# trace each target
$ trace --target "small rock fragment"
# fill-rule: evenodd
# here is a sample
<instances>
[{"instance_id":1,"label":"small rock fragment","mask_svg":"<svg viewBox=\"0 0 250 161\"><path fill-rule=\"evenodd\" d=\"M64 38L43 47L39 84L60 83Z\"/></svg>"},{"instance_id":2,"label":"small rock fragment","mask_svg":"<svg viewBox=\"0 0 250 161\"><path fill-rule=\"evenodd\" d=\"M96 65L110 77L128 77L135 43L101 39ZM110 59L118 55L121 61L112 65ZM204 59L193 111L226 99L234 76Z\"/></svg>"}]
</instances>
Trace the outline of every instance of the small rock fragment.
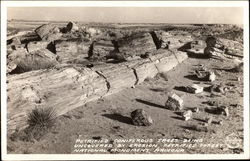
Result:
<instances>
[{"instance_id":1,"label":"small rock fragment","mask_svg":"<svg viewBox=\"0 0 250 161\"><path fill-rule=\"evenodd\" d=\"M203 92L203 87L198 86L200 85L194 84L191 86L187 86L186 88L187 92L191 93L195 93L195 94Z\"/></svg>"},{"instance_id":2,"label":"small rock fragment","mask_svg":"<svg viewBox=\"0 0 250 161\"><path fill-rule=\"evenodd\" d=\"M206 120L207 123L210 124L213 122L213 117L208 117Z\"/></svg>"},{"instance_id":3,"label":"small rock fragment","mask_svg":"<svg viewBox=\"0 0 250 161\"><path fill-rule=\"evenodd\" d=\"M193 110L193 112L198 113L200 111L198 107L195 107Z\"/></svg>"},{"instance_id":4,"label":"small rock fragment","mask_svg":"<svg viewBox=\"0 0 250 161\"><path fill-rule=\"evenodd\" d=\"M192 117L192 111L190 110L188 110L184 112L182 116L185 121L187 121L191 119Z\"/></svg>"},{"instance_id":5,"label":"small rock fragment","mask_svg":"<svg viewBox=\"0 0 250 161\"><path fill-rule=\"evenodd\" d=\"M13 70L17 68L17 65L13 62L11 61L7 63L7 73L9 73L13 71Z\"/></svg>"},{"instance_id":6,"label":"small rock fragment","mask_svg":"<svg viewBox=\"0 0 250 161\"><path fill-rule=\"evenodd\" d=\"M224 91L224 87L220 84L214 84L209 87L208 88L210 92L215 92L224 94L222 93L226 92Z\"/></svg>"},{"instance_id":7,"label":"small rock fragment","mask_svg":"<svg viewBox=\"0 0 250 161\"><path fill-rule=\"evenodd\" d=\"M182 109L183 107L183 101L179 96L174 93L172 93L169 97L168 95L168 99L165 104L165 107L171 110L177 111Z\"/></svg>"},{"instance_id":8,"label":"small rock fragment","mask_svg":"<svg viewBox=\"0 0 250 161\"><path fill-rule=\"evenodd\" d=\"M226 116L229 116L229 111L228 107L224 106L221 106L217 107L217 109L218 113Z\"/></svg>"},{"instance_id":9,"label":"small rock fragment","mask_svg":"<svg viewBox=\"0 0 250 161\"><path fill-rule=\"evenodd\" d=\"M216 79L216 76L214 72L210 71L209 74L209 81L212 82Z\"/></svg>"},{"instance_id":10,"label":"small rock fragment","mask_svg":"<svg viewBox=\"0 0 250 161\"><path fill-rule=\"evenodd\" d=\"M216 78L216 76L214 72L212 71L197 70L196 69L195 74L196 74L197 78L201 79L205 81L208 81L213 82Z\"/></svg>"},{"instance_id":11,"label":"small rock fragment","mask_svg":"<svg viewBox=\"0 0 250 161\"><path fill-rule=\"evenodd\" d=\"M133 124L137 126L149 126L153 124L153 121L151 117L142 109L138 109L136 110L132 112L131 111L131 116Z\"/></svg>"},{"instance_id":12,"label":"small rock fragment","mask_svg":"<svg viewBox=\"0 0 250 161\"><path fill-rule=\"evenodd\" d=\"M218 123L219 125L223 125L223 121L221 120L219 120Z\"/></svg>"}]
</instances>

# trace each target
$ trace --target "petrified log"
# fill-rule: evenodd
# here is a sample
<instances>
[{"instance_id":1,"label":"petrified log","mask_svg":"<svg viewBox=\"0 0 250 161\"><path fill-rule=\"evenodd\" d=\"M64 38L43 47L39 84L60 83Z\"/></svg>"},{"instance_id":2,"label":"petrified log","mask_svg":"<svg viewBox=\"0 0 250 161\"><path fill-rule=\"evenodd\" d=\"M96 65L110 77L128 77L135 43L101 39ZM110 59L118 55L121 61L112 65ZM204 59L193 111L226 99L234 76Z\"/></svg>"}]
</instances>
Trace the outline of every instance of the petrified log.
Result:
<instances>
[{"instance_id":1,"label":"petrified log","mask_svg":"<svg viewBox=\"0 0 250 161\"><path fill-rule=\"evenodd\" d=\"M58 64L57 60L56 59L56 55L46 49L40 49L42 50L37 50L30 53L29 53L24 50L18 50L9 55L9 62L12 62L17 65L16 66L15 71L11 70L15 73L21 73L33 70L36 70L49 68Z\"/></svg>"},{"instance_id":2,"label":"petrified log","mask_svg":"<svg viewBox=\"0 0 250 161\"><path fill-rule=\"evenodd\" d=\"M38 36L40 35L38 35L34 32L30 32L26 34L19 37L22 44L26 44L33 41L41 41L41 38Z\"/></svg>"},{"instance_id":3,"label":"petrified log","mask_svg":"<svg viewBox=\"0 0 250 161\"><path fill-rule=\"evenodd\" d=\"M124 62L118 64L102 63L95 65L91 68L79 67L72 67L72 65L63 66L56 69L48 69L28 72L16 75L9 75L7 79L7 93L8 99L7 103L8 109L8 132L11 133L15 130L24 128L27 124L27 116L32 109L36 107L51 107L55 109L57 114L61 115L73 109L83 105L87 102L122 91L122 89L131 87L143 81L148 77L154 77L157 73L168 71L187 58L186 53L180 52L175 52L167 50L159 50L149 58ZM176 63L169 63L173 61Z\"/></svg>"},{"instance_id":4,"label":"petrified log","mask_svg":"<svg viewBox=\"0 0 250 161\"><path fill-rule=\"evenodd\" d=\"M73 31L71 32L76 31L80 28L73 22L69 22L67 25L65 30L68 32Z\"/></svg>"},{"instance_id":5,"label":"petrified log","mask_svg":"<svg viewBox=\"0 0 250 161\"><path fill-rule=\"evenodd\" d=\"M27 44L27 48L28 52L31 52L36 51L42 49L46 49L49 43L45 41L34 41L36 42L31 42Z\"/></svg>"},{"instance_id":6,"label":"petrified log","mask_svg":"<svg viewBox=\"0 0 250 161\"><path fill-rule=\"evenodd\" d=\"M46 107L51 107L55 109L57 114L60 115L65 113L70 110L80 106L84 104L89 101L97 99L104 95L107 91L106 80L95 72L90 69L86 68L77 68L70 67L57 70L42 70L29 72L17 75L12 75L8 77L7 92L8 90L8 131L23 128L27 119L27 115L31 110L37 106Z\"/></svg>"},{"instance_id":7,"label":"petrified log","mask_svg":"<svg viewBox=\"0 0 250 161\"><path fill-rule=\"evenodd\" d=\"M50 41L48 42L53 41L59 39L62 35L62 33L60 33L60 29L57 27L51 24L45 24L41 26L36 29L35 30L35 31L39 36L42 40L46 41Z\"/></svg>"},{"instance_id":8,"label":"petrified log","mask_svg":"<svg viewBox=\"0 0 250 161\"><path fill-rule=\"evenodd\" d=\"M119 40L118 40L117 44L120 52L125 54L127 57L136 55L139 56L143 55L148 52L152 52L156 50L156 47L153 40L152 36L148 33L143 33L145 34L135 34L131 36L123 38L122 38Z\"/></svg>"},{"instance_id":9,"label":"petrified log","mask_svg":"<svg viewBox=\"0 0 250 161\"><path fill-rule=\"evenodd\" d=\"M55 47L56 53L59 57L59 61L64 62L68 62L81 58L88 57L89 48L90 44L90 42L80 41L79 39L76 39L72 40L59 40L55 42Z\"/></svg>"},{"instance_id":10,"label":"petrified log","mask_svg":"<svg viewBox=\"0 0 250 161\"><path fill-rule=\"evenodd\" d=\"M21 43L20 39L17 37L13 37L13 38L9 40L10 41L6 43L8 44L15 45L20 45Z\"/></svg>"},{"instance_id":11,"label":"petrified log","mask_svg":"<svg viewBox=\"0 0 250 161\"><path fill-rule=\"evenodd\" d=\"M130 68L124 63L118 64L120 65L114 64L106 64L104 63L97 66L95 66L92 68L91 69L95 71L106 79L108 88L109 89L107 95L108 95L119 92L120 91L125 88L134 86L136 82L136 77L132 68Z\"/></svg>"},{"instance_id":12,"label":"petrified log","mask_svg":"<svg viewBox=\"0 0 250 161\"><path fill-rule=\"evenodd\" d=\"M153 37L156 44L157 48L172 49L180 48L180 47L189 42L193 40L191 36L189 35L173 35L168 32L160 30L159 31L155 31L151 33Z\"/></svg>"},{"instance_id":13,"label":"petrified log","mask_svg":"<svg viewBox=\"0 0 250 161\"><path fill-rule=\"evenodd\" d=\"M89 58L93 59L94 60L106 60L106 57L110 55L111 52L115 50L115 48L112 42L111 41L107 41L101 40L100 41L94 42L91 47L92 49L89 53Z\"/></svg>"},{"instance_id":14,"label":"petrified log","mask_svg":"<svg viewBox=\"0 0 250 161\"><path fill-rule=\"evenodd\" d=\"M136 110L132 112L131 111L131 116L133 124L137 126L149 126L153 124L153 121L151 117L149 117L151 116L147 114L146 111L145 111L142 109L138 109Z\"/></svg>"}]
</instances>

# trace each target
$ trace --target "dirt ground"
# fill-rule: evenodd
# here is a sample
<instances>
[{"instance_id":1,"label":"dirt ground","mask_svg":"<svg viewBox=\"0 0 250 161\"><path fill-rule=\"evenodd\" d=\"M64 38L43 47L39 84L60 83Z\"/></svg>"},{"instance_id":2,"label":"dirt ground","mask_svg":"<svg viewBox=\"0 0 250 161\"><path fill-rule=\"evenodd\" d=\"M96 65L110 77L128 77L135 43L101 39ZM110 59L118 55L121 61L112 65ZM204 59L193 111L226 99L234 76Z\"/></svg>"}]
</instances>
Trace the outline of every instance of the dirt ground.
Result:
<instances>
[{"instance_id":1,"label":"dirt ground","mask_svg":"<svg viewBox=\"0 0 250 161\"><path fill-rule=\"evenodd\" d=\"M214 59L189 58L175 68L162 76L159 75L152 79L148 79L133 88L126 89L118 93L93 102L88 103L57 118L56 124L51 131L38 141L27 142L19 140L12 141L8 138L8 152L14 154L19 153L30 154L28 153L57 154L69 154L74 153L74 146L77 138L99 140L107 139L114 146L114 139L152 139L159 146L163 145L157 139L187 139L202 140L202 144L207 145L220 144L223 146L215 147L191 148L184 148L185 151L180 153L191 153L200 154L209 153L213 154L236 153L243 153L242 142L240 147L232 149L228 148L225 143L227 136L233 133L238 135L241 141L243 141L243 86L242 73L235 73L222 69L228 69L233 66L233 62L229 60L224 62ZM184 101L184 110L191 109L197 107L201 110L197 113L193 113L193 119L186 121L183 120L179 113L169 110L164 107L169 91L172 91L179 95ZM212 84L222 83L226 87L232 88L225 93L210 94L212 92L205 91L199 94L193 94L183 91L180 87L194 84L194 82L204 87L208 87ZM152 118L155 122L150 126L136 126L131 123L130 113L136 109L144 109ZM192 72L200 65L203 65L209 69L215 69L217 75L216 79L213 83L198 80L192 76ZM226 105L229 109L229 116L225 116L212 113L211 110L219 105ZM206 126L205 119L211 116L213 117L213 122ZM192 127L198 127L201 126L207 128L200 131ZM110 147L106 153L113 153ZM222 119L222 124L217 123ZM149 153L158 153L156 152L146 152ZM162 152L165 153L174 153L172 152Z\"/></svg>"}]
</instances>

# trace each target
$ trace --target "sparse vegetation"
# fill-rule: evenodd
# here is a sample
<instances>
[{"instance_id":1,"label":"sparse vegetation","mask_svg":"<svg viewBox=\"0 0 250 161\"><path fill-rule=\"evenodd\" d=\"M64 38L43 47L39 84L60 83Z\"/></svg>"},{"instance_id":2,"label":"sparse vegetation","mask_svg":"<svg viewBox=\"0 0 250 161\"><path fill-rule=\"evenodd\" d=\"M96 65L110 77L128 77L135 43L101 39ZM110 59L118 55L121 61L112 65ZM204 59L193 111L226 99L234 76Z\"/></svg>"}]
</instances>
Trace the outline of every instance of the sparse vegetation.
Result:
<instances>
[{"instance_id":1,"label":"sparse vegetation","mask_svg":"<svg viewBox=\"0 0 250 161\"><path fill-rule=\"evenodd\" d=\"M35 108L29 113L28 118L28 124L29 126L25 129L26 137L27 135L27 140L33 139L38 140L40 140L42 136L43 136L53 127L55 123L56 113L54 109L49 107L45 108Z\"/></svg>"}]
</instances>

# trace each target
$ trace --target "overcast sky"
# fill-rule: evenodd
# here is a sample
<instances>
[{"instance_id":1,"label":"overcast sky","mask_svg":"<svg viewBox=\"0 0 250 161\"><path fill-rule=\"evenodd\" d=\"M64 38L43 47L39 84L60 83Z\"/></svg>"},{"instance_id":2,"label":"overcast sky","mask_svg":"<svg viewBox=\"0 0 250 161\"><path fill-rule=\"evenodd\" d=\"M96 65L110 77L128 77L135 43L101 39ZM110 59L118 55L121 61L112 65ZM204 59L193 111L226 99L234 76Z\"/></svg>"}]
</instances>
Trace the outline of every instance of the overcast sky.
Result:
<instances>
[{"instance_id":1,"label":"overcast sky","mask_svg":"<svg viewBox=\"0 0 250 161\"><path fill-rule=\"evenodd\" d=\"M108 22L141 23L215 23L238 24L243 24L243 8L237 7L175 7L10 7L7 11L7 15L8 19L15 19L38 20L68 21L98 22Z\"/></svg>"}]
</instances>

